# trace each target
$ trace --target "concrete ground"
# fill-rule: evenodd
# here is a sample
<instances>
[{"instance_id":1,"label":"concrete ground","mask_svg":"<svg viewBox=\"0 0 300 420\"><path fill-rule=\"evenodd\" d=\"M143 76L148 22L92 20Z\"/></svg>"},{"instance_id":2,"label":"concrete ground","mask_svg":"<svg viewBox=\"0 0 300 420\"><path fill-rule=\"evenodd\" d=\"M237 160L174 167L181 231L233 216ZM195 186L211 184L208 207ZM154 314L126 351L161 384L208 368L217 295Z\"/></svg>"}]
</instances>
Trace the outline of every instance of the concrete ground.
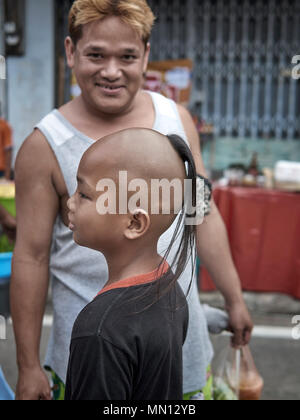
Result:
<instances>
[{"instance_id":1,"label":"concrete ground","mask_svg":"<svg viewBox=\"0 0 300 420\"><path fill-rule=\"evenodd\" d=\"M265 383L264 391L262 397L263 400L300 400L300 340L293 339L292 330L295 325L292 324L293 315L300 314L300 311L291 313L292 304L295 304L294 311L298 311L299 301L289 301L289 307L285 307L280 311L285 313L278 313L272 312L272 307L266 303L257 308L258 296L255 300L256 309L251 311L256 328L255 328L251 344L251 348L257 368L264 379ZM0 363L9 384L14 390L17 381L16 352L11 322L8 321L6 327L6 340L0 340ZM42 334L41 347L41 358L43 359L45 352L50 331L51 317L51 306L48 306ZM229 341L229 336L213 336L212 340L216 355ZM210 294L208 296L202 295L201 297L202 301L217 304L218 295ZM274 311L281 306L275 301L281 297L276 295L275 300ZM265 300L273 300L268 296L264 296ZM286 297L282 296L282 298L285 302ZM263 307L264 311L258 310ZM222 306L219 300L219 306Z\"/></svg>"}]
</instances>

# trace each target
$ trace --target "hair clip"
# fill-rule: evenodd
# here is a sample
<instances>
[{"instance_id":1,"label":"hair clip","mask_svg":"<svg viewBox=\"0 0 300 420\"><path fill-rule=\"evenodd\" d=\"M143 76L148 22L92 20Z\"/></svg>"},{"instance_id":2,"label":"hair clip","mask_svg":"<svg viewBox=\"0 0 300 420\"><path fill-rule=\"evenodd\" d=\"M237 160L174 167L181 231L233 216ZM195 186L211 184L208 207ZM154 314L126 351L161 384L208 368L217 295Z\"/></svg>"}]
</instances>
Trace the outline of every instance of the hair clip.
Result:
<instances>
[{"instance_id":1,"label":"hair clip","mask_svg":"<svg viewBox=\"0 0 300 420\"><path fill-rule=\"evenodd\" d=\"M213 191L212 184L209 179L206 178L201 175L197 174L197 177L202 180L204 181L204 214L205 216L209 216L211 212L211 208L212 192Z\"/></svg>"}]
</instances>

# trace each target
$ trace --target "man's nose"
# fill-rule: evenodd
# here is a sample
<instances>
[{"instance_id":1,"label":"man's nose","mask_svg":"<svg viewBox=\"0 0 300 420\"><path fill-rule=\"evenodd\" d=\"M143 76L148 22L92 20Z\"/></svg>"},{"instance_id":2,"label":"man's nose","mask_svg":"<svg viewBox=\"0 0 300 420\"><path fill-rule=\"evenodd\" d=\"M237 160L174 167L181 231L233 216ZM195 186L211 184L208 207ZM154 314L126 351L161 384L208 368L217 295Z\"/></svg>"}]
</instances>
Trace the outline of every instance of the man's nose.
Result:
<instances>
[{"instance_id":1,"label":"man's nose","mask_svg":"<svg viewBox=\"0 0 300 420\"><path fill-rule=\"evenodd\" d=\"M107 60L101 72L101 76L107 80L111 81L112 82L119 79L121 76L121 70L119 64L116 59L109 59L111 60Z\"/></svg>"}]
</instances>

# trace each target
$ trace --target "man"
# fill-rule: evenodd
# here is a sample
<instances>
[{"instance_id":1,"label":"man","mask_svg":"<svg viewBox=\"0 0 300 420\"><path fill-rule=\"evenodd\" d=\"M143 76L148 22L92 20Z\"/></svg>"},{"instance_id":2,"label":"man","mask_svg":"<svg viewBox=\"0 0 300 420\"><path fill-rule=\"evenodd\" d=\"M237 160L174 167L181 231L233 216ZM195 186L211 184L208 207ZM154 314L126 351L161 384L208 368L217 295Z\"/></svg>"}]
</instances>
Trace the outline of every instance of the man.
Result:
<instances>
[{"instance_id":1,"label":"man","mask_svg":"<svg viewBox=\"0 0 300 420\"><path fill-rule=\"evenodd\" d=\"M70 35L65 42L68 64L73 70L82 92L80 96L46 116L23 144L16 162L16 200L18 216L18 235L13 261L13 272L11 290L11 307L16 339L19 374L16 396L20 399L50 399L50 386L39 361L39 345L42 321L49 283L49 259L53 287L54 323L46 363L54 372L54 378L65 379L69 342L72 325L77 314L95 295L99 287L99 282L104 285L107 279L107 269L102 260L91 251L78 247L72 240L72 232L68 231L67 200L76 190L76 173L79 161L84 152L93 142L119 130L135 127L152 128L165 134L177 134L189 141L199 175L205 174L199 143L199 139L190 114L183 108L157 94L150 94L141 90L143 75L147 68L150 47L149 40L154 17L145 0L76 0L70 12ZM231 257L225 226L214 204L211 213L202 227L198 227L197 242L198 253L225 299L236 346L250 342L252 323L243 299L239 279ZM190 300L190 322L188 335L184 350L184 393L200 390L205 386L205 370L211 360L212 352L202 308L199 303L195 287Z\"/></svg>"}]
</instances>

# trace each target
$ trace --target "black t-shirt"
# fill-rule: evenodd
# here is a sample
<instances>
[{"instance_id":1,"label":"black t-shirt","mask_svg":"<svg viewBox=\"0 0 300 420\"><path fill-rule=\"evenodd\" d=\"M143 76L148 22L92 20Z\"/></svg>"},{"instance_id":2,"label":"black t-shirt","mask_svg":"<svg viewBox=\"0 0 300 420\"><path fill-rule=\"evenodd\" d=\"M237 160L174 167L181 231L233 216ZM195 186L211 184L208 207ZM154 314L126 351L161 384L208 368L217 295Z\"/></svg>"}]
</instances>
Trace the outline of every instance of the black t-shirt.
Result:
<instances>
[{"instance_id":1,"label":"black t-shirt","mask_svg":"<svg viewBox=\"0 0 300 420\"><path fill-rule=\"evenodd\" d=\"M65 400L181 400L183 396L182 377L182 348L186 335L188 324L188 308L186 299L178 283L169 288L174 274L169 269L159 280L144 284L138 284L137 276L132 286L122 287L106 291L98 296L81 311L73 327L67 376Z\"/></svg>"}]
</instances>

